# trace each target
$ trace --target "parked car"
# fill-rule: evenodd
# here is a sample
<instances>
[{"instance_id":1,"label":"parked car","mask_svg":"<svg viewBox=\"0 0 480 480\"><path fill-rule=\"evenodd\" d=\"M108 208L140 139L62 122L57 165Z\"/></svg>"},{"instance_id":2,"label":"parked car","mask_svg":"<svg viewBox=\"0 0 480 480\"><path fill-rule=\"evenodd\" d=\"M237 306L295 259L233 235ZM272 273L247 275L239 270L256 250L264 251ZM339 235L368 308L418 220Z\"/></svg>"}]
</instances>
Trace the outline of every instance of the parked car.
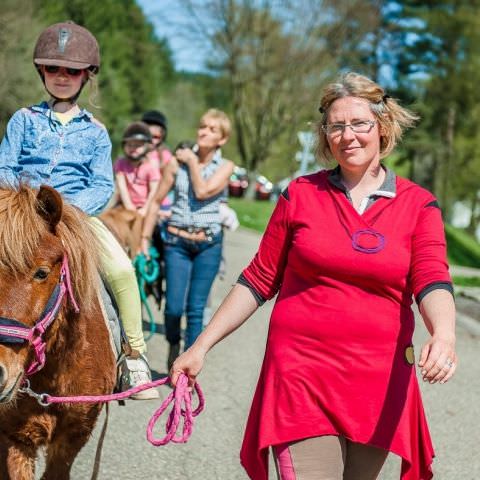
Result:
<instances>
[{"instance_id":1,"label":"parked car","mask_svg":"<svg viewBox=\"0 0 480 480\"><path fill-rule=\"evenodd\" d=\"M241 167L236 166L230 178L228 186L229 196L234 197L243 197L247 189L249 184L248 175L246 169Z\"/></svg>"},{"instance_id":2,"label":"parked car","mask_svg":"<svg viewBox=\"0 0 480 480\"><path fill-rule=\"evenodd\" d=\"M273 183L269 181L266 177L260 175L256 177L255 190L255 199L260 200L270 200L273 188Z\"/></svg>"}]
</instances>

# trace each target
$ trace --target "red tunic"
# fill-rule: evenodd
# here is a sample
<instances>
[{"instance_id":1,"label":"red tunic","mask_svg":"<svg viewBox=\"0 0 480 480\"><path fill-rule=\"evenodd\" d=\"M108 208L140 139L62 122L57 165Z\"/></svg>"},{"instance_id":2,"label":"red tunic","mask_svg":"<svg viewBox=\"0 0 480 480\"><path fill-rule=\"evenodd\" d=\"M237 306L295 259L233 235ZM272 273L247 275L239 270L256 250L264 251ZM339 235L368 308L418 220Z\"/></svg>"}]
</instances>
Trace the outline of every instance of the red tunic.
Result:
<instances>
[{"instance_id":1,"label":"red tunic","mask_svg":"<svg viewBox=\"0 0 480 480\"><path fill-rule=\"evenodd\" d=\"M247 424L240 460L252 480L268 480L268 446L320 435L341 435L353 441L383 448L403 457L401 480L427 480L432 478L431 464L434 453L425 417L414 367L406 360L405 350L412 342L414 319L411 307L412 297L436 282L450 282L446 257L446 246L441 213L432 194L412 182L397 177L397 193L395 198L380 198L360 216L342 192L327 181L328 172L324 171L294 180L288 188L288 199L281 196L254 258L242 274L252 287L265 298L271 298L279 292L271 317L265 356ZM352 248L352 234L366 228L374 229L385 237L385 247L377 253L364 253ZM368 236L360 239L364 245L371 239L374 246L379 241Z\"/></svg>"}]
</instances>

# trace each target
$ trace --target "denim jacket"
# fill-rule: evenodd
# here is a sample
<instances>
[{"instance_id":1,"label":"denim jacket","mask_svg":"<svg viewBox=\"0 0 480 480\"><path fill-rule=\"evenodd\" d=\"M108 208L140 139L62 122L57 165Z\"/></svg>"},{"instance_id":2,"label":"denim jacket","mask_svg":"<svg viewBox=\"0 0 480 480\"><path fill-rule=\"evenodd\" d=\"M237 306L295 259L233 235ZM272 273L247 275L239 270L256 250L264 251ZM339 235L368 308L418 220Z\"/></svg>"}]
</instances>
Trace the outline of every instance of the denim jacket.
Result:
<instances>
[{"instance_id":1,"label":"denim jacket","mask_svg":"<svg viewBox=\"0 0 480 480\"><path fill-rule=\"evenodd\" d=\"M8 123L5 135L0 146L0 183L14 186L19 181L26 182L36 189L42 184L50 185L59 191L67 201L90 215L95 215L101 212L111 197L114 187L114 182L111 155L111 144L106 128L87 111L83 109L64 126L60 123L46 102L19 110L13 115Z\"/></svg>"}]
</instances>

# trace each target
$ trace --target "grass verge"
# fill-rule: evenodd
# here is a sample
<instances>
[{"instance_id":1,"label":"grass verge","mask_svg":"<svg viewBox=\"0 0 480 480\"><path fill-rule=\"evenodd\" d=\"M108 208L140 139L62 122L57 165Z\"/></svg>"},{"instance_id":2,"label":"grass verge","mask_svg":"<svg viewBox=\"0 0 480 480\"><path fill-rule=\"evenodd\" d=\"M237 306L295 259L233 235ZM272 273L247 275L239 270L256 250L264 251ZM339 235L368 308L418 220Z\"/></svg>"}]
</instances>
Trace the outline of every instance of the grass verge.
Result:
<instances>
[{"instance_id":1,"label":"grass verge","mask_svg":"<svg viewBox=\"0 0 480 480\"><path fill-rule=\"evenodd\" d=\"M448 258L451 264L476 268L480 268L480 244L476 241L474 237L469 234L465 231L451 226L447 224L445 226L447 242Z\"/></svg>"},{"instance_id":2,"label":"grass verge","mask_svg":"<svg viewBox=\"0 0 480 480\"><path fill-rule=\"evenodd\" d=\"M261 233L263 233L270 218L272 212L275 206L274 202L266 201L260 201L235 198L230 197L228 201L229 206L234 209L242 226L255 230Z\"/></svg>"},{"instance_id":3,"label":"grass verge","mask_svg":"<svg viewBox=\"0 0 480 480\"><path fill-rule=\"evenodd\" d=\"M453 283L457 286L470 287L480 287L480 277L469 277L457 276L453 276L452 279Z\"/></svg>"}]
</instances>

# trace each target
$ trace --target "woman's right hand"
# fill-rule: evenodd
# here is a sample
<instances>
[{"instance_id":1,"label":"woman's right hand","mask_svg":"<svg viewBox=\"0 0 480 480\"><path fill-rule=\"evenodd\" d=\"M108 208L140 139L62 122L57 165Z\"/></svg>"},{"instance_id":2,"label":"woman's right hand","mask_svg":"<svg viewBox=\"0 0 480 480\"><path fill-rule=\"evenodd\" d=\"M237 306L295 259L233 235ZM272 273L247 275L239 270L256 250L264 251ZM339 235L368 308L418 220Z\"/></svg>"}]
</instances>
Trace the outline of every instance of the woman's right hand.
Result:
<instances>
[{"instance_id":1,"label":"woman's right hand","mask_svg":"<svg viewBox=\"0 0 480 480\"><path fill-rule=\"evenodd\" d=\"M197 375L198 375L203 367L206 354L204 350L194 344L185 352L175 360L170 371L170 376L172 385L175 386L181 373L184 373L188 378L188 384L190 389L193 389L195 384Z\"/></svg>"},{"instance_id":2,"label":"woman's right hand","mask_svg":"<svg viewBox=\"0 0 480 480\"><path fill-rule=\"evenodd\" d=\"M199 163L198 162L198 157L191 149L187 148L181 148L176 151L175 154L176 159L180 162L189 165L193 162Z\"/></svg>"}]
</instances>

